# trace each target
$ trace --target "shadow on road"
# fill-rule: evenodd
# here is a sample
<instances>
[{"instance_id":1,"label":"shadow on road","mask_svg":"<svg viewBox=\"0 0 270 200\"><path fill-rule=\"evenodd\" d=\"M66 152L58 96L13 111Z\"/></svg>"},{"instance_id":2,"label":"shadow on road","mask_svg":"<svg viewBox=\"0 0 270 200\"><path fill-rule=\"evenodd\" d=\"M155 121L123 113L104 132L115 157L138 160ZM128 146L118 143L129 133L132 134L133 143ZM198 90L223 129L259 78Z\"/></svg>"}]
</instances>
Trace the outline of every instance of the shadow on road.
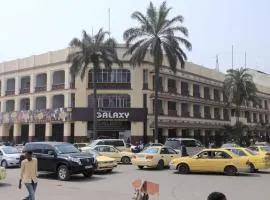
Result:
<instances>
[{"instance_id":1,"label":"shadow on road","mask_svg":"<svg viewBox=\"0 0 270 200\"><path fill-rule=\"evenodd\" d=\"M94 175L108 176L114 175L117 174L121 174L121 172L117 171L113 171L111 172L95 172Z\"/></svg>"},{"instance_id":2,"label":"shadow on road","mask_svg":"<svg viewBox=\"0 0 270 200\"><path fill-rule=\"evenodd\" d=\"M254 173L255 174L247 173L239 173L235 175L237 176L229 176L223 173L200 173L194 172L186 174L179 174L178 172L174 172L174 174L175 174L183 176L190 176L195 175L204 176L208 175L206 176L217 176L232 177L260 177L260 174Z\"/></svg>"},{"instance_id":3,"label":"shadow on road","mask_svg":"<svg viewBox=\"0 0 270 200\"><path fill-rule=\"evenodd\" d=\"M7 187L13 186L11 184L5 183L0 183L0 188Z\"/></svg>"},{"instance_id":4,"label":"shadow on road","mask_svg":"<svg viewBox=\"0 0 270 200\"><path fill-rule=\"evenodd\" d=\"M269 174L270 176L270 172L268 171L259 171L255 173L258 174Z\"/></svg>"},{"instance_id":5,"label":"shadow on road","mask_svg":"<svg viewBox=\"0 0 270 200\"><path fill-rule=\"evenodd\" d=\"M98 181L106 178L104 177L96 176L95 173L92 177L88 178L86 178L82 175L72 175L70 179L70 180L67 181L69 182L87 182ZM40 179L46 179L58 181L57 176L56 174L50 173L41 173L43 174L39 174L38 177Z\"/></svg>"}]
</instances>

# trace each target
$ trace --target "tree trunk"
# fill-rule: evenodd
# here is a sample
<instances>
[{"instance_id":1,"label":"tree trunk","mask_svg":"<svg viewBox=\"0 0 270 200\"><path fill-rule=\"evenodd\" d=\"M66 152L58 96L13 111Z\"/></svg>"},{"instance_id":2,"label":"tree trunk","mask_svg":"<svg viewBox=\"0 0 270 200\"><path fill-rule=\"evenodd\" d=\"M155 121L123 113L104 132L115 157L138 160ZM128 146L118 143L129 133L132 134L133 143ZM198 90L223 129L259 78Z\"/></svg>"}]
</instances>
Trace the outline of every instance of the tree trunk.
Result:
<instances>
[{"instance_id":1,"label":"tree trunk","mask_svg":"<svg viewBox=\"0 0 270 200\"><path fill-rule=\"evenodd\" d=\"M93 105L93 124L92 126L93 130L92 139L96 139L97 137L97 120L96 116L97 110L97 97L96 80L96 76L98 65L97 63L93 63L93 75L92 79L93 85L93 102L94 100Z\"/></svg>"},{"instance_id":2,"label":"tree trunk","mask_svg":"<svg viewBox=\"0 0 270 200\"><path fill-rule=\"evenodd\" d=\"M158 143L158 117L159 113L158 111L159 107L158 102L158 97L159 81L160 67L159 67L157 62L155 62L155 90L154 107L155 110L154 115L154 125L155 131L154 142L157 143Z\"/></svg>"}]
</instances>

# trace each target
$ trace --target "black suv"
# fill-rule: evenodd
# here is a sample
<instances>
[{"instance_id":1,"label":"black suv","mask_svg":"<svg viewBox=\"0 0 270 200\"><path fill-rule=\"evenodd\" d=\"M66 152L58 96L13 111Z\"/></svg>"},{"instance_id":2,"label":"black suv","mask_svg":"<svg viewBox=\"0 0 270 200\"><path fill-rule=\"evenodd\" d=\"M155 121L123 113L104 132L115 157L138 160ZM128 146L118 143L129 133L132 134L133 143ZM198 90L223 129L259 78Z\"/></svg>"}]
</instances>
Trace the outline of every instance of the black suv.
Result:
<instances>
[{"instance_id":1,"label":"black suv","mask_svg":"<svg viewBox=\"0 0 270 200\"><path fill-rule=\"evenodd\" d=\"M76 148L72 144L59 142L32 142L26 144L22 152L24 153L28 151L33 151L33 156L37 158L38 162L38 171L44 171L53 172L57 173L59 180L68 180L72 174L78 174L82 173L86 177L91 177L97 165L96 160L92 154L88 153L82 153ZM22 155L20 160L24 160L24 155Z\"/></svg>"}]
</instances>

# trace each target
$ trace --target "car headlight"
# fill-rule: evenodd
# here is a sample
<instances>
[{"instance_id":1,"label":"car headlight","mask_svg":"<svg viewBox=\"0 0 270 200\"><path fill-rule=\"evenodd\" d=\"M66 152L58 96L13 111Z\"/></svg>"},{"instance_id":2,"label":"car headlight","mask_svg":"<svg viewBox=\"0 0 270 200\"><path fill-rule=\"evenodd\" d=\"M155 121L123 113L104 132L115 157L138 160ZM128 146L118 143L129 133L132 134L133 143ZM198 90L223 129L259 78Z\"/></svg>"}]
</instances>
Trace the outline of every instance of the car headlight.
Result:
<instances>
[{"instance_id":1,"label":"car headlight","mask_svg":"<svg viewBox=\"0 0 270 200\"><path fill-rule=\"evenodd\" d=\"M82 165L82 164L79 158L69 157L69 160L76 163L80 165Z\"/></svg>"}]
</instances>

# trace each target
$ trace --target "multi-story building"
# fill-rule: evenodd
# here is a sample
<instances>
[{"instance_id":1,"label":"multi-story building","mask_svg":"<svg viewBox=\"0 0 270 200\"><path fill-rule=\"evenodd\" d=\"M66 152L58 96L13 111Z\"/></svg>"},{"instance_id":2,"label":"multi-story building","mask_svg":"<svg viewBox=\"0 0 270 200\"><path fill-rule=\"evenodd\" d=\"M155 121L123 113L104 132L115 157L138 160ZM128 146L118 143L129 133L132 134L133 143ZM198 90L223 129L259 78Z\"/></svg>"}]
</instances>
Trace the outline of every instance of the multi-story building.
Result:
<instances>
[{"instance_id":1,"label":"multi-story building","mask_svg":"<svg viewBox=\"0 0 270 200\"><path fill-rule=\"evenodd\" d=\"M20 142L24 141L45 140L78 142L87 140L91 134L92 124L92 75L91 66L84 79L72 77L69 70L70 64L65 62L70 49L65 49L58 51L50 52L43 54L1 63L0 64L1 95L0 100L0 140L5 140ZM222 92L224 74L192 63L187 63L184 69L179 66L176 73L172 73L168 68L163 68L160 75L159 96L159 140L163 141L165 137L194 137L207 144L211 140L222 141L224 133L224 125L230 125L236 123L235 108L227 105ZM99 137L130 138L132 142L143 140L152 140L154 131L154 71L150 62L146 62L139 67L132 67L123 58L124 66L120 68L114 64L111 71L101 69L97 77L98 99L99 109L97 113L98 122L97 127ZM270 98L269 75L250 70L259 90L258 95L261 100L261 104L242 107L240 120L251 127L250 133L259 134L265 138L268 134L264 126L269 123L270 111L268 105ZM122 57L125 47L119 46L119 57Z\"/></svg>"}]
</instances>

